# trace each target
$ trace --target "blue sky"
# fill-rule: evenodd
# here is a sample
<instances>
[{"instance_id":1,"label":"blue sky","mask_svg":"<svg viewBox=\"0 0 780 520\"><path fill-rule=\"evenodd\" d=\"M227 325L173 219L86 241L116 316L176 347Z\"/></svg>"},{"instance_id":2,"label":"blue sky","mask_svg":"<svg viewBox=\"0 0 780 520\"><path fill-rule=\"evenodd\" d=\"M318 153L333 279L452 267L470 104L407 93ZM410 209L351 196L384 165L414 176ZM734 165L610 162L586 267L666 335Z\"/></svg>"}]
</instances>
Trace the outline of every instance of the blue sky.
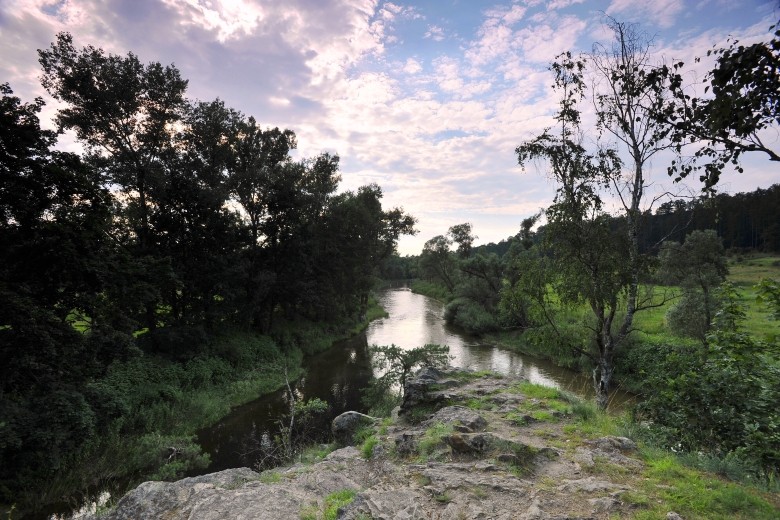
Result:
<instances>
[{"instance_id":1,"label":"blue sky","mask_svg":"<svg viewBox=\"0 0 780 520\"><path fill-rule=\"evenodd\" d=\"M547 64L561 51L591 51L593 43L610 41L604 22L605 12L621 21L637 23L653 40L653 60L683 60L692 67L687 74L694 92L708 65L693 60L731 35L745 42L766 38L769 27L780 18L780 3L754 0L604 0L487 1L467 0L384 1L366 0L3 0L0 6L0 82L7 82L24 101L40 95L50 102L42 117L50 120L57 106L40 87L36 49L48 47L59 30L72 32L77 46L92 44L114 53L134 52L143 60L175 64L190 81L188 96L206 101L217 97L268 126L291 128L298 135L300 157L327 151L340 154L344 190L375 181L384 189L386 206L401 206L419 219L419 236L403 238L399 247L404 254L419 254L424 242L457 223L472 222L479 243L497 241L517 233L521 220L549 204L555 189L541 167L523 172L518 168L514 148L549 126L556 105ZM745 174L725 173L720 190L734 193L777 183L777 166L759 156L747 158ZM673 185L665 173L667 157L658 156L651 165L651 192L682 191L684 186ZM70 135L61 137L62 148L78 149ZM765 140L776 145L780 139L774 131Z\"/></svg>"}]
</instances>

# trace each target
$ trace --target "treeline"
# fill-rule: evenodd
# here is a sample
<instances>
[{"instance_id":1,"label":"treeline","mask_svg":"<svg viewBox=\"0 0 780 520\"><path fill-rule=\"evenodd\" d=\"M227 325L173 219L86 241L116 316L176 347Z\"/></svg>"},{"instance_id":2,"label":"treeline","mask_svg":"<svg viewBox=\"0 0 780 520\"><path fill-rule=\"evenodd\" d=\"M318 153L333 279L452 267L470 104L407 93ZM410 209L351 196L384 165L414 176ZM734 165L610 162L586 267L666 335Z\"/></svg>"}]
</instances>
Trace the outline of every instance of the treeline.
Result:
<instances>
[{"instance_id":1,"label":"treeline","mask_svg":"<svg viewBox=\"0 0 780 520\"><path fill-rule=\"evenodd\" d=\"M658 253L661 244L665 241L684 242L685 236L694 231L714 230L728 253L759 252L775 253L780 252L780 184L775 184L765 189L759 188L751 192L733 194L718 194L713 196L671 200L661 204L653 211L645 211L639 237L640 249L654 255ZM388 280L425 278L431 280L437 277L434 271L421 269L420 255L408 255L404 257L394 255L387 258L382 264L380 271L381 276ZM527 240L538 243L545 234L546 227L542 224L532 233L525 232L525 240L518 234L499 241L472 247L474 255L495 255L502 259L515 248L518 241ZM615 218L612 227L618 232L624 227L620 218Z\"/></svg>"},{"instance_id":2,"label":"treeline","mask_svg":"<svg viewBox=\"0 0 780 520\"><path fill-rule=\"evenodd\" d=\"M0 405L0 503L11 504L38 495L57 476L91 463L86 458L100 453L110 437L118 445L126 435L156 434L155 458L169 463L187 450L163 448L165 431L186 431L165 418L187 416L183 393L234 383L244 375L250 383L271 366L278 385L281 350L300 350L304 327L291 328L284 323L322 321L330 331L365 318L378 265L393 252L400 234L413 233L414 219L399 209L382 209L382 189L375 184L337 194L339 157L325 153L312 158L292 160L296 139L293 131L267 128L219 100L204 102L186 98L187 82L174 66L142 62L133 54L114 56L94 47L75 48L70 35L61 33L49 49L39 51L43 87L64 106L56 113L59 129L72 131L86 150L80 155L56 150L57 133L40 128L41 99L26 103L14 96L9 84L0 85ZM115 460L113 474L154 469L147 461ZM237 340L224 340L230 330L243 331ZM213 411L191 414L214 418Z\"/></svg>"},{"instance_id":3,"label":"treeline","mask_svg":"<svg viewBox=\"0 0 780 520\"><path fill-rule=\"evenodd\" d=\"M712 197L689 200L678 199L661 204L652 215L646 215L646 225L642 233L642 242L644 250L650 250L663 240L668 239L681 242L686 234L693 230L713 229L721 239L725 248L733 252L747 251L780 252L780 184L775 184L765 189L760 188L750 192L733 194L718 194Z\"/></svg>"}]
</instances>

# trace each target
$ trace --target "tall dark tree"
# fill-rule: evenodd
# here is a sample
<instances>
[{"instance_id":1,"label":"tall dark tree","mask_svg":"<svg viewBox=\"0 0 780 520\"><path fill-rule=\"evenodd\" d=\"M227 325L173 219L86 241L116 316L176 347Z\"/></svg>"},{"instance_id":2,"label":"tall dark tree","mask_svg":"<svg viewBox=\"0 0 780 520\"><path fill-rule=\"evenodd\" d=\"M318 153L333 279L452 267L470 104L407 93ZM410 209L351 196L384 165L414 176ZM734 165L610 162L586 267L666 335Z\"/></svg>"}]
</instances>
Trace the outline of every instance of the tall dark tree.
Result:
<instances>
[{"instance_id":1,"label":"tall dark tree","mask_svg":"<svg viewBox=\"0 0 780 520\"><path fill-rule=\"evenodd\" d=\"M523 166L534 160L541 159L547 161L547 170L557 183L558 188L554 202L546 211L548 223L545 230L545 240L553 256L553 286L562 302L585 302L591 310L594 322L590 325L592 344L583 346L572 342L569 348L591 359L594 365L593 379L597 402L602 407L606 406L614 370L614 358L617 348L624 342L625 334L614 327L621 293L630 285L631 271L625 259L628 255L627 242L611 231L611 218L604 210L599 191L605 185L609 185L620 172L621 162L614 150L601 150L594 154L589 154L583 145L578 104L584 97L583 62L571 59L571 54L565 54L551 66L555 76L555 88L561 92L560 108L556 116L558 133L547 130L539 136L517 147L518 161ZM542 293L547 288L541 287L534 293ZM537 298L537 303L544 304L545 300Z\"/></svg>"},{"instance_id":2,"label":"tall dark tree","mask_svg":"<svg viewBox=\"0 0 780 520\"><path fill-rule=\"evenodd\" d=\"M77 50L70 34L60 33L48 50L39 50L39 59L43 72L41 83L54 98L65 103L66 107L58 111L57 122L61 129L73 129L79 140L86 145L92 163L101 169L107 180L121 187L127 199L127 217L133 228L133 240L147 267L154 270L153 278L164 279L168 278L164 266L150 261L152 236L150 217L155 200L155 192L163 183L167 155L172 153L172 139L175 125L181 118L185 104L184 96L187 85L176 68L155 62L145 65L131 52L125 57L107 54L103 50L90 46ZM147 285L156 289L146 293L145 320L147 327L154 329L157 324L156 309L161 293L170 281L153 280Z\"/></svg>"}]
</instances>

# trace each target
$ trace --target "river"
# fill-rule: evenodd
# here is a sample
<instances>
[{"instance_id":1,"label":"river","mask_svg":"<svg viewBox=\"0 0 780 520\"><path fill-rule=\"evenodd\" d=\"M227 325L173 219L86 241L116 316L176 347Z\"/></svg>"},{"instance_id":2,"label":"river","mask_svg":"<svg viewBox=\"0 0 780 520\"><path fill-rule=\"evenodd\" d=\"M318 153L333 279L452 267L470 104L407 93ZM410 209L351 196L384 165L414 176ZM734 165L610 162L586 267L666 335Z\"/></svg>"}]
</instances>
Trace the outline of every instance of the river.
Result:
<instances>
[{"instance_id":1,"label":"river","mask_svg":"<svg viewBox=\"0 0 780 520\"><path fill-rule=\"evenodd\" d=\"M366 386L372 375L372 370L367 346L396 344L407 349L431 343L449 345L453 366L478 370L490 370L506 375L521 376L532 382L564 389L587 398L593 397L592 385L588 377L541 360L483 343L445 324L443 318L444 306L438 301L412 292L406 287L397 287L382 291L378 302L389 312L389 317L371 322L365 332L348 340L337 342L328 351L306 358L304 366L306 375L294 384L296 398L305 400L318 398L328 402L334 416L346 410L366 411L360 400L360 390ZM265 455L269 437L278 432L280 419L288 408L284 390L280 390L238 407L216 425L198 433L198 442L211 457L211 465L195 474L202 474L240 466L254 467ZM617 391L613 403L621 407L631 396Z\"/></svg>"}]
</instances>

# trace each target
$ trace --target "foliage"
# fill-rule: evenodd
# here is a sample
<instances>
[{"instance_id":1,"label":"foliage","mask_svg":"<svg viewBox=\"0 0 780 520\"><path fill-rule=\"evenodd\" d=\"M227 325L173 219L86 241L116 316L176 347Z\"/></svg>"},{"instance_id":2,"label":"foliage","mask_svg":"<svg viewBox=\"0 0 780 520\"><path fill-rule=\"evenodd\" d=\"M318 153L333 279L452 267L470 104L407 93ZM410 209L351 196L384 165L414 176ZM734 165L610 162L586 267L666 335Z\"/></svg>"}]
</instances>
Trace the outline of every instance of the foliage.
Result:
<instances>
[{"instance_id":1,"label":"foliage","mask_svg":"<svg viewBox=\"0 0 780 520\"><path fill-rule=\"evenodd\" d=\"M706 337L710 330L711 325L707 317L713 313L713 306L717 304L710 297L710 301L705 301L704 296L698 292L685 292L680 298L677 303L668 309L665 317L669 330L676 335L694 338L706 344Z\"/></svg>"},{"instance_id":2,"label":"foliage","mask_svg":"<svg viewBox=\"0 0 780 520\"><path fill-rule=\"evenodd\" d=\"M683 62L677 62L670 66L660 67L656 73L667 81L675 95L673 101L658 110L656 117L670 127L677 152L682 153L687 144L696 144L696 150L690 159L673 162L669 169L669 175L680 179L698 171L705 190L711 190L718 182L722 171L731 165L741 173L740 158L745 152L761 152L772 161L780 161L778 152L765 137L766 130L777 129L780 116L780 31L777 24L769 28L772 37L767 41L744 45L737 40L730 40L725 48L713 48L706 55L715 57L715 65L703 79L705 97L691 96L684 85L682 74Z\"/></svg>"},{"instance_id":3,"label":"foliage","mask_svg":"<svg viewBox=\"0 0 780 520\"><path fill-rule=\"evenodd\" d=\"M0 85L0 308L0 502L28 507L49 483L64 495L108 476L152 474L169 478L204 460L188 435L219 417L233 405L283 385L282 365L296 378L302 354L316 351L366 318L378 269L394 251L400 235L414 232L415 219L398 208L382 208L382 189L373 184L337 194L339 156L326 154L294 161L295 135L291 130L261 129L256 121L216 100L203 102L186 99L187 82L175 66L142 62L135 54L115 55L91 46L77 48L71 35L63 33L39 53L44 88L61 103L55 117L60 130L72 130L86 152L79 156L54 150L57 132L42 130L38 117L44 102L22 103L7 84ZM167 463L146 441L153 433L172 440L175 455ZM108 460L113 450L116 464L85 464L85 460Z\"/></svg>"},{"instance_id":4,"label":"foliage","mask_svg":"<svg viewBox=\"0 0 780 520\"><path fill-rule=\"evenodd\" d=\"M470 299L464 297L460 297L455 299L446 306L444 316L445 321L455 325L471 333L478 334L482 334L496 330L498 327L495 314L490 312L478 303Z\"/></svg>"},{"instance_id":5,"label":"foliage","mask_svg":"<svg viewBox=\"0 0 780 520\"><path fill-rule=\"evenodd\" d=\"M725 280L728 273L725 252L721 241L714 230L701 231L697 230L689 234L683 244L668 241L663 243L659 257L659 275L664 283L671 285L679 285L686 291L680 302L670 310L667 316L672 331L694 337L704 342L711 325L713 313L717 303L712 295L712 291Z\"/></svg>"},{"instance_id":6,"label":"foliage","mask_svg":"<svg viewBox=\"0 0 780 520\"><path fill-rule=\"evenodd\" d=\"M697 349L669 347L658 363L657 371L648 378L647 400L641 405L642 413L667 429L672 433L668 442L687 451L699 450L721 456L732 454L750 460L763 469L765 476L780 471L780 419L776 405L780 398L780 370L776 361L780 353L780 344L755 339L742 330L741 324L745 315L732 286L725 284L722 289L723 307L716 316L714 332L708 337L707 344Z\"/></svg>"}]
</instances>

